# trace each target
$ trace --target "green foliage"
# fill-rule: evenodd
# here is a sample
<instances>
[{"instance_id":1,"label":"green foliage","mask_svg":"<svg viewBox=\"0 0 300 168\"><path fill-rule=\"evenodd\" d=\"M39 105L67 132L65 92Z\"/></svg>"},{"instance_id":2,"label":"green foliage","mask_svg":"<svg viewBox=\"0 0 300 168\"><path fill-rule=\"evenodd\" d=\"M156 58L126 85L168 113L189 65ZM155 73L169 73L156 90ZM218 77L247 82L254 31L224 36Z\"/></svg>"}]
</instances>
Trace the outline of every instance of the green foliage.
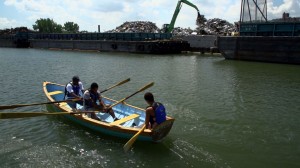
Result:
<instances>
[{"instance_id":1,"label":"green foliage","mask_svg":"<svg viewBox=\"0 0 300 168\"><path fill-rule=\"evenodd\" d=\"M58 24L51 19L47 18L48 19L42 18L41 18L37 20L33 26L33 29L39 31L41 33L60 33L64 32L71 33L75 33L79 32L79 27L77 23L71 22L66 22L63 26L59 24Z\"/></svg>"},{"instance_id":2,"label":"green foliage","mask_svg":"<svg viewBox=\"0 0 300 168\"><path fill-rule=\"evenodd\" d=\"M67 32L71 33L75 33L79 32L79 27L77 23L71 22L66 22L64 25L64 30Z\"/></svg>"},{"instance_id":3,"label":"green foliage","mask_svg":"<svg viewBox=\"0 0 300 168\"><path fill-rule=\"evenodd\" d=\"M62 33L63 28L62 25L58 24L51 19L48 18L46 19L41 18L37 20L33 26L33 29L38 31L42 33Z\"/></svg>"}]
</instances>

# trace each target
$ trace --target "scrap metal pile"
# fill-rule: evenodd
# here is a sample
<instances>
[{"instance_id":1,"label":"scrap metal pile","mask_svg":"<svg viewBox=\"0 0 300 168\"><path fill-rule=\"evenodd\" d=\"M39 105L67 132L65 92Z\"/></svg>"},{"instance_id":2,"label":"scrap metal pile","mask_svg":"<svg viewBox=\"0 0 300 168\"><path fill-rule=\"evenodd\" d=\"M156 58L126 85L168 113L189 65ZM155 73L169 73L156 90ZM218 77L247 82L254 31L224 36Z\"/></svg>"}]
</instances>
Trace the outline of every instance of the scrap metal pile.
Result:
<instances>
[{"instance_id":1,"label":"scrap metal pile","mask_svg":"<svg viewBox=\"0 0 300 168\"><path fill-rule=\"evenodd\" d=\"M126 22L119 26L115 29L106 32L111 33L125 32L128 33L140 32L149 33L159 33L160 31L160 30L156 25L155 23L147 21L135 21L131 22Z\"/></svg>"},{"instance_id":2,"label":"scrap metal pile","mask_svg":"<svg viewBox=\"0 0 300 168\"><path fill-rule=\"evenodd\" d=\"M175 27L172 32L173 35L185 35L196 34L198 33L194 30L190 28L185 28Z\"/></svg>"},{"instance_id":3,"label":"scrap metal pile","mask_svg":"<svg viewBox=\"0 0 300 168\"><path fill-rule=\"evenodd\" d=\"M207 20L203 17L204 21L202 23L198 24L196 29L187 28L183 28L177 27L172 30L173 35L188 35L192 34L205 35L221 35L232 34L230 33L236 31L236 27L232 24L225 20L220 19L216 18ZM155 23L147 21L135 21L131 22L126 22L112 30L106 32L111 33L116 33L120 32L125 33L123 32L130 33L137 33L141 32L148 33L163 33L163 30L158 28Z\"/></svg>"},{"instance_id":4,"label":"scrap metal pile","mask_svg":"<svg viewBox=\"0 0 300 168\"><path fill-rule=\"evenodd\" d=\"M25 27L15 27L17 28L7 29L0 30L0 35L5 35L16 34L16 32L23 32L21 31L25 32L30 31Z\"/></svg>"},{"instance_id":5,"label":"scrap metal pile","mask_svg":"<svg viewBox=\"0 0 300 168\"><path fill-rule=\"evenodd\" d=\"M212 19L210 19L205 22L202 24L198 25L198 27L196 29L197 34L218 35L225 35L229 33L234 32L236 31L236 27L232 24L225 20L220 19L216 18Z\"/></svg>"},{"instance_id":6,"label":"scrap metal pile","mask_svg":"<svg viewBox=\"0 0 300 168\"><path fill-rule=\"evenodd\" d=\"M172 33L175 35L188 35L192 34L205 35L226 35L231 34L231 33L236 31L237 29L235 25L228 22L228 21L216 18L213 19L205 20L203 23L197 24L197 28L193 30L194 29L187 28L183 28L177 27L173 29Z\"/></svg>"}]
</instances>

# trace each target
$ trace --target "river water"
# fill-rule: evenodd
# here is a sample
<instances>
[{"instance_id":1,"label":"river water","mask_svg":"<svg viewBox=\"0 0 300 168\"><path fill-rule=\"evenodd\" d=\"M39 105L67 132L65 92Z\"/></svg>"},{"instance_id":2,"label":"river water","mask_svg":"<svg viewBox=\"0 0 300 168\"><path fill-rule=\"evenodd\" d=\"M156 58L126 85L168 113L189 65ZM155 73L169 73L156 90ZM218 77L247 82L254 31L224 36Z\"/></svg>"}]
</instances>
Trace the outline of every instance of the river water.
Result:
<instances>
[{"instance_id":1,"label":"river water","mask_svg":"<svg viewBox=\"0 0 300 168\"><path fill-rule=\"evenodd\" d=\"M176 119L175 123L170 133L162 143L136 142L133 149L129 153L124 153L122 148L126 140L111 137L95 133L55 116L18 119L10 119L0 120L0 167L250 167L300 167L300 66L289 65L225 60L222 56L214 55L185 54L179 55L145 55L122 53L83 52L41 50L37 49L18 49L0 48L0 105L25 104L46 101L42 88L42 81L49 81L64 84L68 82L74 74L79 76L87 89L92 82L100 83L100 89L104 89L118 82L130 77L130 82L105 93L104 95L119 100L129 95L152 80L156 84L148 90L154 93L156 100L165 104L168 114ZM142 93L131 98L126 102L141 107L146 107ZM31 111L45 111L45 106L34 106L3 111L2 112L14 111L18 112Z\"/></svg>"}]
</instances>

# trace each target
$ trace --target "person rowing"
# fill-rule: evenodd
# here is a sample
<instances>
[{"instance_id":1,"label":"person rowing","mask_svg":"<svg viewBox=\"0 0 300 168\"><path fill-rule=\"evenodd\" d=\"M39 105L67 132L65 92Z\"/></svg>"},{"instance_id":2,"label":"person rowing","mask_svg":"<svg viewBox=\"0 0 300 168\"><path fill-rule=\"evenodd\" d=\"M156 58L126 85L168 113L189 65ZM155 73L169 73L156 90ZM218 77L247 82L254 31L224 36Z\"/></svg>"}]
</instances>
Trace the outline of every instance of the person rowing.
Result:
<instances>
[{"instance_id":1,"label":"person rowing","mask_svg":"<svg viewBox=\"0 0 300 168\"><path fill-rule=\"evenodd\" d=\"M84 93L84 89L83 85L78 76L73 76L72 81L68 83L65 87L65 92L64 99L82 99L80 95ZM76 108L76 103L83 105L83 101L81 100L74 102L68 102L69 106L73 108Z\"/></svg>"},{"instance_id":2,"label":"person rowing","mask_svg":"<svg viewBox=\"0 0 300 168\"><path fill-rule=\"evenodd\" d=\"M92 83L89 89L85 91L83 96L84 102L84 109L87 111L100 111L105 113L109 113L113 118L114 122L115 121L120 119L116 118L114 111L110 108L107 108L103 101L100 93L98 89L99 87L97 83ZM97 120L101 121L100 120L96 115L95 113L90 113L91 115L90 117L93 119ZM97 105L97 100L100 103L98 104Z\"/></svg>"},{"instance_id":3,"label":"person rowing","mask_svg":"<svg viewBox=\"0 0 300 168\"><path fill-rule=\"evenodd\" d=\"M147 129L152 129L156 127L158 125L166 121L166 113L165 108L162 103L156 102L155 102L153 94L149 92L147 92L146 94L145 92L144 98L148 105L149 105L146 109L146 113L145 124Z\"/></svg>"}]
</instances>

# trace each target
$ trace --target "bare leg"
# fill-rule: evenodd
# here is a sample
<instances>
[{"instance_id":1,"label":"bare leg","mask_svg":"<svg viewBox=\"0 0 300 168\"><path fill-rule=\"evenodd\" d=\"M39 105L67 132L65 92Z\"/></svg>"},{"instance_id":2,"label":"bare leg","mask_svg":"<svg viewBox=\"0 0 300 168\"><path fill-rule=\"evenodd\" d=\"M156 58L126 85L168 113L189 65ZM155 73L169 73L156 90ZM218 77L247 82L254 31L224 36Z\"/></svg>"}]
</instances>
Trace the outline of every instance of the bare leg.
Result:
<instances>
[{"instance_id":1,"label":"bare leg","mask_svg":"<svg viewBox=\"0 0 300 168\"><path fill-rule=\"evenodd\" d=\"M95 113L91 113L91 118L96 120L100 121L100 120L96 115Z\"/></svg>"},{"instance_id":2,"label":"bare leg","mask_svg":"<svg viewBox=\"0 0 300 168\"><path fill-rule=\"evenodd\" d=\"M116 118L115 115L114 111L111 109L109 109L108 113L114 118Z\"/></svg>"},{"instance_id":3,"label":"bare leg","mask_svg":"<svg viewBox=\"0 0 300 168\"><path fill-rule=\"evenodd\" d=\"M103 112L108 113L114 118L112 119L116 119L116 117L114 112L112 108L108 109L107 108L110 106L106 106L106 108L107 109L102 109Z\"/></svg>"}]
</instances>

